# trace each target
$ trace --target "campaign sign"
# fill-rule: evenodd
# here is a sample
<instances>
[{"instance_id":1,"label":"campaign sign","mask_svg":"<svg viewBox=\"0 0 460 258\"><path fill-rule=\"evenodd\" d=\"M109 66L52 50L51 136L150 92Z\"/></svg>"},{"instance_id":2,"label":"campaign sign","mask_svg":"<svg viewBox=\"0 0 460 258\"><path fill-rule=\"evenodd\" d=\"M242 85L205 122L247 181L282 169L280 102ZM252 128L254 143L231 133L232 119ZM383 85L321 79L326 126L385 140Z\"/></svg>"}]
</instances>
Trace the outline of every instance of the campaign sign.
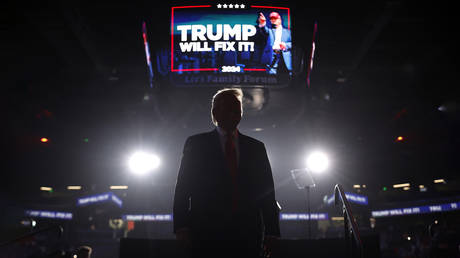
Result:
<instances>
[{"instance_id":1,"label":"campaign sign","mask_svg":"<svg viewBox=\"0 0 460 258\"><path fill-rule=\"evenodd\" d=\"M55 219L61 219L70 220L73 218L73 214L68 212L51 211L37 210L26 210L25 212L27 216L34 217L42 218Z\"/></svg>"},{"instance_id":2,"label":"campaign sign","mask_svg":"<svg viewBox=\"0 0 460 258\"><path fill-rule=\"evenodd\" d=\"M122 216L124 220L133 221L172 221L172 214L130 214L128 215L124 215Z\"/></svg>"},{"instance_id":3,"label":"campaign sign","mask_svg":"<svg viewBox=\"0 0 460 258\"><path fill-rule=\"evenodd\" d=\"M173 214L129 214L122 216L124 220L133 221L173 221ZM306 213L280 213L280 220L296 221L297 220L309 220L311 217L311 220L328 220L328 213L311 213L310 215Z\"/></svg>"},{"instance_id":4,"label":"campaign sign","mask_svg":"<svg viewBox=\"0 0 460 258\"><path fill-rule=\"evenodd\" d=\"M346 191L345 195L348 201L354 203L364 205L368 205L368 198L365 196L347 192ZM332 204L335 200L335 195L331 195L327 200L327 204Z\"/></svg>"},{"instance_id":5,"label":"campaign sign","mask_svg":"<svg viewBox=\"0 0 460 258\"><path fill-rule=\"evenodd\" d=\"M419 214L439 212L443 212L450 211L459 210L460 206L460 202L452 202L454 203L449 203L433 205L419 206L413 207L399 208L386 210L382 210L372 211L372 216L375 217L380 217L397 216L404 215Z\"/></svg>"},{"instance_id":6,"label":"campaign sign","mask_svg":"<svg viewBox=\"0 0 460 258\"><path fill-rule=\"evenodd\" d=\"M176 85L187 86L214 85L254 85L273 86L287 84L292 76L293 68L291 49L292 49L290 8L284 7L260 6L237 4L215 4L213 5L189 6L177 6L171 8L171 55L170 66L171 78Z\"/></svg>"},{"instance_id":7,"label":"campaign sign","mask_svg":"<svg viewBox=\"0 0 460 258\"><path fill-rule=\"evenodd\" d=\"M114 202L117 206L122 207L122 200L114 194L111 192L107 192L109 193L106 193L95 195L84 197L77 199L77 206L82 206L95 203L106 202L110 202L108 201Z\"/></svg>"},{"instance_id":8,"label":"campaign sign","mask_svg":"<svg viewBox=\"0 0 460 258\"><path fill-rule=\"evenodd\" d=\"M310 215L307 213L281 213L280 216L280 220L287 220L291 221L296 220L310 220L311 217L311 220L327 220L328 218L328 214L326 213L311 213Z\"/></svg>"}]
</instances>

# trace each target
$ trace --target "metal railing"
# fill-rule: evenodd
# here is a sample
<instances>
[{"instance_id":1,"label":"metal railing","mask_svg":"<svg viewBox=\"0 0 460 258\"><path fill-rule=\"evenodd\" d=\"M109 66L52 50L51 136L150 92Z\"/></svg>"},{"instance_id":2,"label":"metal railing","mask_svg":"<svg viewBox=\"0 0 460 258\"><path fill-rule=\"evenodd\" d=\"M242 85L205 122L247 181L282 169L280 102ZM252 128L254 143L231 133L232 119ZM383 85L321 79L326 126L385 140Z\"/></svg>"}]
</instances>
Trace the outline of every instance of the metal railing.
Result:
<instances>
[{"instance_id":1,"label":"metal railing","mask_svg":"<svg viewBox=\"0 0 460 258\"><path fill-rule=\"evenodd\" d=\"M359 230L351 209L350 204L347 199L343 188L339 183L334 187L335 205L338 205L340 200L342 204L343 209L345 236L346 245L348 245L349 250L349 257L352 258L356 257L363 258L363 246L360 235Z\"/></svg>"}]
</instances>

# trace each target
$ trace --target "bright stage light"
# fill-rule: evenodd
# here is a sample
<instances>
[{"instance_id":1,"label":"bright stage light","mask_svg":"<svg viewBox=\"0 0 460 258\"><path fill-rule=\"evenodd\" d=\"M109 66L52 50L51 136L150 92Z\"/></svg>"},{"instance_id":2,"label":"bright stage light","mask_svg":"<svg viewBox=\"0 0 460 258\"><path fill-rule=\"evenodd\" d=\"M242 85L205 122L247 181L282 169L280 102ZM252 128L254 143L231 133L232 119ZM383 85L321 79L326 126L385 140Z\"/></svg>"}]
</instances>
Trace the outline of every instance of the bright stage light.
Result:
<instances>
[{"instance_id":1,"label":"bright stage light","mask_svg":"<svg viewBox=\"0 0 460 258\"><path fill-rule=\"evenodd\" d=\"M308 156L307 161L307 168L313 172L317 173L321 173L325 171L329 166L329 160L326 154L322 153L324 152L315 151Z\"/></svg>"},{"instance_id":2,"label":"bright stage light","mask_svg":"<svg viewBox=\"0 0 460 258\"><path fill-rule=\"evenodd\" d=\"M410 183L403 183L401 184L397 184L393 185L393 188L399 188L410 187Z\"/></svg>"},{"instance_id":3,"label":"bright stage light","mask_svg":"<svg viewBox=\"0 0 460 258\"><path fill-rule=\"evenodd\" d=\"M128 188L128 186L126 185L113 185L115 186L110 186L110 189L113 190L127 190Z\"/></svg>"},{"instance_id":4,"label":"bright stage light","mask_svg":"<svg viewBox=\"0 0 460 258\"><path fill-rule=\"evenodd\" d=\"M131 171L135 174L142 175L150 172L155 169L159 167L160 163L160 161L159 157L153 154L148 153L144 152L137 152L133 154L129 160L129 167Z\"/></svg>"},{"instance_id":5,"label":"bright stage light","mask_svg":"<svg viewBox=\"0 0 460 258\"><path fill-rule=\"evenodd\" d=\"M437 179L433 181L435 182L433 183L441 183L445 184L447 182L443 179Z\"/></svg>"}]
</instances>

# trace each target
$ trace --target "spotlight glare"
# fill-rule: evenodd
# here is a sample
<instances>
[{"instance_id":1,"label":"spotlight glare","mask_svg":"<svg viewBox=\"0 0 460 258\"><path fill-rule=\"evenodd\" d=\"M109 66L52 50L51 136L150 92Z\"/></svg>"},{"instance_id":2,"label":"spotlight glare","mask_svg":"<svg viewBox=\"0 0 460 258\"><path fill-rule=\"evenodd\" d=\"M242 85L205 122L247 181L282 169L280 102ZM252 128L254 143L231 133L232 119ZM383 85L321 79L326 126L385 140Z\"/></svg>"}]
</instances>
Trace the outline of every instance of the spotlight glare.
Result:
<instances>
[{"instance_id":1,"label":"spotlight glare","mask_svg":"<svg viewBox=\"0 0 460 258\"><path fill-rule=\"evenodd\" d=\"M310 154L307 159L307 168L316 173L321 173L325 171L329 166L329 161L327 155L322 152L317 151Z\"/></svg>"},{"instance_id":2,"label":"spotlight glare","mask_svg":"<svg viewBox=\"0 0 460 258\"><path fill-rule=\"evenodd\" d=\"M146 174L159 167L160 163L160 161L159 157L153 154L148 153L144 152L137 152L133 154L129 160L129 164L128 164L131 171L135 174L142 175Z\"/></svg>"}]
</instances>

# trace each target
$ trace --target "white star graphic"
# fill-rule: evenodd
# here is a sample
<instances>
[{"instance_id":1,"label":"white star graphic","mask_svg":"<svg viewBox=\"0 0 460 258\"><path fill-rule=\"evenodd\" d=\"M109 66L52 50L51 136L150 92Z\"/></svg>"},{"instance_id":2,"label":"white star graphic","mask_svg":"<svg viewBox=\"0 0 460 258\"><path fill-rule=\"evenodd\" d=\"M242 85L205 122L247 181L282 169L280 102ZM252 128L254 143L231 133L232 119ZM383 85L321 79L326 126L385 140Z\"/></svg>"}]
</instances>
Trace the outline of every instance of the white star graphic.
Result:
<instances>
[{"instance_id":1,"label":"white star graphic","mask_svg":"<svg viewBox=\"0 0 460 258\"><path fill-rule=\"evenodd\" d=\"M245 5L243 4L240 5L241 8L245 8Z\"/></svg>"},{"instance_id":2,"label":"white star graphic","mask_svg":"<svg viewBox=\"0 0 460 258\"><path fill-rule=\"evenodd\" d=\"M217 8L221 8L222 6L223 5L219 4L218 3Z\"/></svg>"},{"instance_id":3,"label":"white star graphic","mask_svg":"<svg viewBox=\"0 0 460 258\"><path fill-rule=\"evenodd\" d=\"M227 4L225 4L224 3L223 8L227 8Z\"/></svg>"},{"instance_id":4,"label":"white star graphic","mask_svg":"<svg viewBox=\"0 0 460 258\"><path fill-rule=\"evenodd\" d=\"M234 5L235 8L239 8L239 5L237 4Z\"/></svg>"},{"instance_id":5,"label":"white star graphic","mask_svg":"<svg viewBox=\"0 0 460 258\"><path fill-rule=\"evenodd\" d=\"M231 4L230 3L229 8L233 8L233 4Z\"/></svg>"}]
</instances>

